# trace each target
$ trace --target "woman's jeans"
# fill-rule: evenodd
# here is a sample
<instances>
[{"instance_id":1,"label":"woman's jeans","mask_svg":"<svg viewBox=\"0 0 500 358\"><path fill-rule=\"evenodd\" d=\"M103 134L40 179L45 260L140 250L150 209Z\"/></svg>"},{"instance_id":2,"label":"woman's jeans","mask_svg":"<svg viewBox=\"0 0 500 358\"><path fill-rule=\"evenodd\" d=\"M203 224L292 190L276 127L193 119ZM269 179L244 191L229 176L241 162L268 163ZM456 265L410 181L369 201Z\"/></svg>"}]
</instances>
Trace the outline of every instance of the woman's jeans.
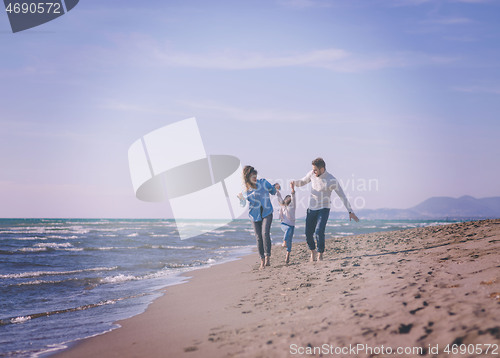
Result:
<instances>
[{"instance_id":1,"label":"woman's jeans","mask_svg":"<svg viewBox=\"0 0 500 358\"><path fill-rule=\"evenodd\" d=\"M270 230L273 216L272 213L265 217L264 217L262 221L258 221L256 222L252 221L254 228L257 244L258 249L260 257L263 259L267 256L271 256L271 247Z\"/></svg>"},{"instance_id":2,"label":"woman's jeans","mask_svg":"<svg viewBox=\"0 0 500 358\"><path fill-rule=\"evenodd\" d=\"M323 253L325 249L325 230L326 226L329 216L330 208L324 208L317 210L312 210L308 209L307 211L305 231L307 244L310 250L314 250L316 248L315 241L313 236L315 233L317 244L317 250L319 253Z\"/></svg>"},{"instance_id":3,"label":"woman's jeans","mask_svg":"<svg viewBox=\"0 0 500 358\"><path fill-rule=\"evenodd\" d=\"M284 223L281 223L281 228L284 233L284 241L286 242L287 252L291 252L292 245L292 241L294 230L295 227Z\"/></svg>"}]
</instances>

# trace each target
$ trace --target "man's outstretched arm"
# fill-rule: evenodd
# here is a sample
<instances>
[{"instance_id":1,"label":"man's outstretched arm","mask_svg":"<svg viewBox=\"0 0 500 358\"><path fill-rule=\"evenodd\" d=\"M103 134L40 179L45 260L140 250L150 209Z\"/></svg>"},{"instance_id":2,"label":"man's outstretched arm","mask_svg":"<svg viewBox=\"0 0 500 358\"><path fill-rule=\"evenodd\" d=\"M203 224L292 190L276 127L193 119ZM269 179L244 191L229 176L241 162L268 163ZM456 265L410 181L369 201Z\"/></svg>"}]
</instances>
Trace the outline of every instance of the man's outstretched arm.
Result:
<instances>
[{"instance_id":1,"label":"man's outstretched arm","mask_svg":"<svg viewBox=\"0 0 500 358\"><path fill-rule=\"evenodd\" d=\"M303 186L311 182L311 176L312 172L308 172L305 177L299 180L295 180L292 182L295 184L293 185L298 187Z\"/></svg>"},{"instance_id":2,"label":"man's outstretched arm","mask_svg":"<svg viewBox=\"0 0 500 358\"><path fill-rule=\"evenodd\" d=\"M350 220L354 220L359 223L359 218L354 213L352 208L339 182L335 179L334 183L332 184L335 191L343 203L349 213L349 218Z\"/></svg>"}]
</instances>

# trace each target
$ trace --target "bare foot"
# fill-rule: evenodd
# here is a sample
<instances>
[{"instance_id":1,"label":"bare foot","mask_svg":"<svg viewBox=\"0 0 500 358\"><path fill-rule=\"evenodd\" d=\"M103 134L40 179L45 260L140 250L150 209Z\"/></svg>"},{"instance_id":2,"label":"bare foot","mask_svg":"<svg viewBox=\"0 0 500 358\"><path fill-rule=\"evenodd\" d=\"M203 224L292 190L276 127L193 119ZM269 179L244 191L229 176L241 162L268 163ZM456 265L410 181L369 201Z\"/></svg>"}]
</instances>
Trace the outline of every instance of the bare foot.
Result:
<instances>
[{"instance_id":1,"label":"bare foot","mask_svg":"<svg viewBox=\"0 0 500 358\"><path fill-rule=\"evenodd\" d=\"M288 264L289 262L290 256L290 252L287 252L285 260L285 263Z\"/></svg>"},{"instance_id":2,"label":"bare foot","mask_svg":"<svg viewBox=\"0 0 500 358\"><path fill-rule=\"evenodd\" d=\"M319 253L318 257L318 261L322 261L323 259L323 253Z\"/></svg>"},{"instance_id":3,"label":"bare foot","mask_svg":"<svg viewBox=\"0 0 500 358\"><path fill-rule=\"evenodd\" d=\"M310 261L312 262L316 261L316 252L315 250L311 250L311 254Z\"/></svg>"},{"instance_id":4,"label":"bare foot","mask_svg":"<svg viewBox=\"0 0 500 358\"><path fill-rule=\"evenodd\" d=\"M286 247L286 241L284 241L283 240L282 247Z\"/></svg>"},{"instance_id":5,"label":"bare foot","mask_svg":"<svg viewBox=\"0 0 500 358\"><path fill-rule=\"evenodd\" d=\"M266 256L265 259L265 266L270 266L270 256Z\"/></svg>"},{"instance_id":6,"label":"bare foot","mask_svg":"<svg viewBox=\"0 0 500 358\"><path fill-rule=\"evenodd\" d=\"M261 259L261 264L259 268L261 270L265 268L265 260L263 259Z\"/></svg>"}]
</instances>

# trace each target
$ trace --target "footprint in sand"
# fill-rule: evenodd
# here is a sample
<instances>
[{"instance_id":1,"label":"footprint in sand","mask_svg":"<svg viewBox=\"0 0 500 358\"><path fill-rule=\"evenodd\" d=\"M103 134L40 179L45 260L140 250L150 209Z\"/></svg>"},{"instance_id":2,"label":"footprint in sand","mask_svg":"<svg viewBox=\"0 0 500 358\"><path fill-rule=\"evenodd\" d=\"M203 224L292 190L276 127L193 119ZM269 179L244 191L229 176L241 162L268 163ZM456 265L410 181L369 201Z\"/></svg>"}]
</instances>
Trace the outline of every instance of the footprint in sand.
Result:
<instances>
[{"instance_id":1,"label":"footprint in sand","mask_svg":"<svg viewBox=\"0 0 500 358\"><path fill-rule=\"evenodd\" d=\"M190 346L185 348L184 347L184 352L192 352L197 350L199 349L195 346Z\"/></svg>"},{"instance_id":2,"label":"footprint in sand","mask_svg":"<svg viewBox=\"0 0 500 358\"><path fill-rule=\"evenodd\" d=\"M400 324L400 325L397 332L399 334L408 334L411 330L413 326L413 324L411 323L407 325L403 324Z\"/></svg>"}]
</instances>

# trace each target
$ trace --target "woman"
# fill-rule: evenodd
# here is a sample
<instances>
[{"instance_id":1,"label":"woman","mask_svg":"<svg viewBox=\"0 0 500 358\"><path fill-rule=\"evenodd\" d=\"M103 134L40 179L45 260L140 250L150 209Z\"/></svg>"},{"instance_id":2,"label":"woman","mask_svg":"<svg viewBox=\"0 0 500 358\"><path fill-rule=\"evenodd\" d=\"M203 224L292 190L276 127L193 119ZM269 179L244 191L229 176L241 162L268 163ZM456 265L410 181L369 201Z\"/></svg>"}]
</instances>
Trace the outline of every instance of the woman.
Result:
<instances>
[{"instance_id":1,"label":"woman","mask_svg":"<svg viewBox=\"0 0 500 358\"><path fill-rule=\"evenodd\" d=\"M257 171L251 166L245 166L243 170L243 178L245 189L243 193L237 194L242 206L245 206L247 200L249 203L249 216L254 228L257 241L257 245L261 259L261 264L260 268L262 269L266 266L270 266L271 246L270 231L273 215L273 208L271 203L269 194L275 195L280 188L279 184L272 185L265 179L257 179Z\"/></svg>"}]
</instances>

